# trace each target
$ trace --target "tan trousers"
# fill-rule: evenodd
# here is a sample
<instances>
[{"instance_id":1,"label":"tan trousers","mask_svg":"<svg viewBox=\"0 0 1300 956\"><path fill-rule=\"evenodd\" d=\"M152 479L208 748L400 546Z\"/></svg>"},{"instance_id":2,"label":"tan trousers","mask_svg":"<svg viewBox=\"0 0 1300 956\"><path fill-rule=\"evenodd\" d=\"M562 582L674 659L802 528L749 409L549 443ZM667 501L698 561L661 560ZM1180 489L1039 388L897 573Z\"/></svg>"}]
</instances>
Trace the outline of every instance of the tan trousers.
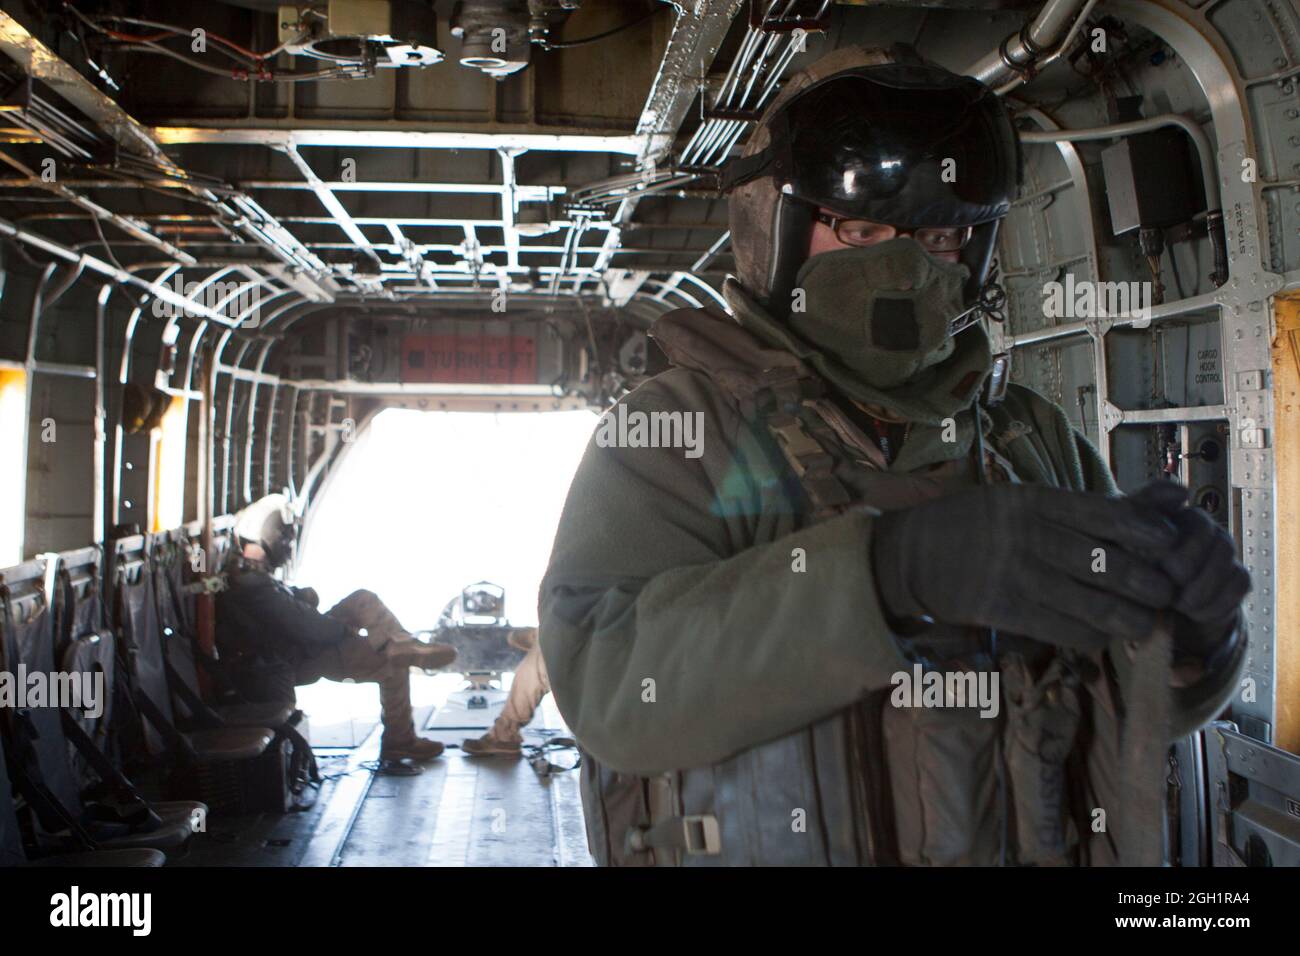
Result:
<instances>
[{"instance_id":1,"label":"tan trousers","mask_svg":"<svg viewBox=\"0 0 1300 956\"><path fill-rule=\"evenodd\" d=\"M506 704L489 734L497 739L514 743L521 743L523 739L519 729L530 722L541 700L550 689L548 676L539 643L533 644L516 671Z\"/></svg>"},{"instance_id":2,"label":"tan trousers","mask_svg":"<svg viewBox=\"0 0 1300 956\"><path fill-rule=\"evenodd\" d=\"M322 677L337 681L375 682L379 685L383 728L382 741L383 746L401 745L415 738L409 682L409 664L398 665L391 660L387 652L389 643L413 639L392 613L372 591L358 590L341 601L325 613L353 628L366 628L369 637L348 641L298 662L295 667L295 685L311 684Z\"/></svg>"}]
</instances>

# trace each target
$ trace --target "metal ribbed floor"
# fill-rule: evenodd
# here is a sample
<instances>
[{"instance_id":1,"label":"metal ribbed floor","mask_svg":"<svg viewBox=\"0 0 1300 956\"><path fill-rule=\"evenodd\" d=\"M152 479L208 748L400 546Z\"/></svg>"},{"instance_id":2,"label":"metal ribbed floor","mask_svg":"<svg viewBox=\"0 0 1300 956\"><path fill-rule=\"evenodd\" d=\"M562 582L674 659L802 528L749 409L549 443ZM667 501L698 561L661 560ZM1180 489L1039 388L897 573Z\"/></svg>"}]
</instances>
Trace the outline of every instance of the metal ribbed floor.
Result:
<instances>
[{"instance_id":1,"label":"metal ribbed floor","mask_svg":"<svg viewBox=\"0 0 1300 956\"><path fill-rule=\"evenodd\" d=\"M299 866L592 866L588 855L576 771L541 778L525 759L506 757L471 758L451 747L441 758L425 764L422 774L411 777L370 774L361 765L377 757L377 733L347 759L350 772L333 781ZM564 732L562 723L549 698L525 735L529 743L541 743L547 732ZM573 759L567 751L553 759Z\"/></svg>"}]
</instances>

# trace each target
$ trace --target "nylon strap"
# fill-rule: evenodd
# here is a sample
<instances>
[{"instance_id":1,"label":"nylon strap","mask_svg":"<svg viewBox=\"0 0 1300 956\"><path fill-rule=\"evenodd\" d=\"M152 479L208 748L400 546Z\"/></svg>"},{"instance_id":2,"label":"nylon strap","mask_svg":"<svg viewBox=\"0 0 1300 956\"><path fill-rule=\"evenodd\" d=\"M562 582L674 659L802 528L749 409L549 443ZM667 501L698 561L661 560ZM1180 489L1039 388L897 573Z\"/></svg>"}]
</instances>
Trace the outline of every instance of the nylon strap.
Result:
<instances>
[{"instance_id":1,"label":"nylon strap","mask_svg":"<svg viewBox=\"0 0 1300 956\"><path fill-rule=\"evenodd\" d=\"M320 783L322 779L314 753L307 739L291 723L287 722L274 729L280 734L289 739L295 751L301 755L306 762L309 779L314 783Z\"/></svg>"},{"instance_id":2,"label":"nylon strap","mask_svg":"<svg viewBox=\"0 0 1300 956\"><path fill-rule=\"evenodd\" d=\"M834 474L835 459L798 413L805 408L805 400L819 397L825 392L822 383L814 378L787 379L758 390L753 399L754 416L772 436L799 482L812 506L815 520L823 520L840 512L852 503L852 495Z\"/></svg>"}]
</instances>

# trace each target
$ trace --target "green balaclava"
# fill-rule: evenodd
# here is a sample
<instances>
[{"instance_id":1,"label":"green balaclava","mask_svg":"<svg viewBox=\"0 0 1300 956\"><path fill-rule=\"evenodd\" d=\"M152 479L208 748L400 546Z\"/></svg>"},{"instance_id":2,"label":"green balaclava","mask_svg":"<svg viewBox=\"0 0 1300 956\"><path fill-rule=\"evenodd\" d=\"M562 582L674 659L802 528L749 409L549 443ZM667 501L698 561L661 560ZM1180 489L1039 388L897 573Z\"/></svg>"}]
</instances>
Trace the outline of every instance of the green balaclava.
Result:
<instances>
[{"instance_id":1,"label":"green balaclava","mask_svg":"<svg viewBox=\"0 0 1300 956\"><path fill-rule=\"evenodd\" d=\"M947 335L950 321L963 310L960 291L966 267L935 259L911 239L897 238L872 246L830 251L810 258L802 265L790 313L779 317L770 312L733 278L724 283L723 293L739 324L765 341L806 361L841 393L860 402L886 409L915 423L936 425L950 417L963 417L992 367L989 339L978 322L954 337Z\"/></svg>"},{"instance_id":2,"label":"green balaclava","mask_svg":"<svg viewBox=\"0 0 1300 956\"><path fill-rule=\"evenodd\" d=\"M798 270L788 323L795 333L826 352L867 385L887 391L914 379L917 374L946 360L954 353L955 341L949 334L950 323L963 309L962 288L970 273L966 266L936 259L911 237L900 237L869 246L839 249L814 255Z\"/></svg>"}]
</instances>

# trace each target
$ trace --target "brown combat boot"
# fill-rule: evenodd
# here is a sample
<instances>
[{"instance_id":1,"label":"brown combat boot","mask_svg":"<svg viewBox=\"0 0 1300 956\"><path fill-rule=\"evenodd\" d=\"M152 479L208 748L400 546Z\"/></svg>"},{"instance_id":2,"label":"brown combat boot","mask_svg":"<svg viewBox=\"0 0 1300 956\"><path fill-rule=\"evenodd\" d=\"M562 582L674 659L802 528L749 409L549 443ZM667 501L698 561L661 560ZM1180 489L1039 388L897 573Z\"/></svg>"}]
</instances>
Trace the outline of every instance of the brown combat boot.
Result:
<instances>
[{"instance_id":1,"label":"brown combat boot","mask_svg":"<svg viewBox=\"0 0 1300 956\"><path fill-rule=\"evenodd\" d=\"M456 649L447 644L429 643L413 639L391 641L384 650L389 660L399 667L416 667L428 673L445 667L453 662L457 655Z\"/></svg>"},{"instance_id":2,"label":"brown combat boot","mask_svg":"<svg viewBox=\"0 0 1300 956\"><path fill-rule=\"evenodd\" d=\"M381 742L380 761L398 761L404 759L410 759L416 761L427 760L439 757L445 750L443 743L416 736L410 738L391 743L385 740Z\"/></svg>"},{"instance_id":3,"label":"brown combat boot","mask_svg":"<svg viewBox=\"0 0 1300 956\"><path fill-rule=\"evenodd\" d=\"M489 733L477 738L464 740L461 746L463 751L470 756L486 756L499 755L520 756L522 752L522 743L501 739Z\"/></svg>"}]
</instances>

